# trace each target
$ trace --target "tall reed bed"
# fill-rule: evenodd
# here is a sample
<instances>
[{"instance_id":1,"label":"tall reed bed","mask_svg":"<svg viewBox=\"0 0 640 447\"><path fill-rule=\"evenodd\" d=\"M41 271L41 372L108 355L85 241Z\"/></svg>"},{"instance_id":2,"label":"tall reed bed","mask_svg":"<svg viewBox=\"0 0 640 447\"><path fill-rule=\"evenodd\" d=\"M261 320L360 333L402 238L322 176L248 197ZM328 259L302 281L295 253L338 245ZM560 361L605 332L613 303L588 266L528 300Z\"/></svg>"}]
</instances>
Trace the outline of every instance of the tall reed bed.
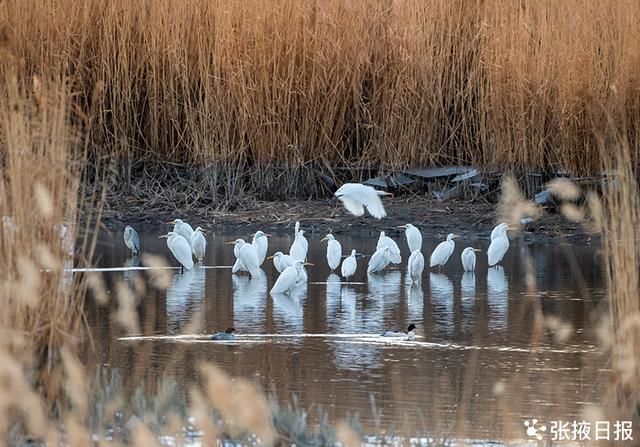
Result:
<instances>
[{"instance_id":1,"label":"tall reed bed","mask_svg":"<svg viewBox=\"0 0 640 447\"><path fill-rule=\"evenodd\" d=\"M3 43L17 55L28 77L63 68L75 93L74 102L87 105L98 82L105 85L104 97L87 131L96 155L116 155L126 169L140 159L182 162L220 162L227 166L283 164L294 167L310 162L330 170L335 165L392 167L421 164L467 162L498 168L524 167L565 168L580 172L599 171L600 155L592 135L596 131L609 132L602 124L605 113L623 119L634 161L638 158L640 118L640 32L640 3L630 0L559 2L549 0L484 2L437 0L425 3L421 1L328 0L206 1L135 0L92 2L65 0L7 0L0 5ZM603 112L594 112L593 103L604 104Z\"/></svg>"}]
</instances>

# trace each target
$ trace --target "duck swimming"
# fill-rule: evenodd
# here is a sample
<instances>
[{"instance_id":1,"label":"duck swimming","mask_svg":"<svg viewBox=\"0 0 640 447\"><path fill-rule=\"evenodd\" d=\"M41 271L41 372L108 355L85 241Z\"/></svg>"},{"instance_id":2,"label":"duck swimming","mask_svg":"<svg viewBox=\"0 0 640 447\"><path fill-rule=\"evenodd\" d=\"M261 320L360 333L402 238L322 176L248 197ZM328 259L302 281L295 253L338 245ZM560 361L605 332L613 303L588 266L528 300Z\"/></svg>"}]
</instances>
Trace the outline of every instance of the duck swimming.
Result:
<instances>
[{"instance_id":1,"label":"duck swimming","mask_svg":"<svg viewBox=\"0 0 640 447\"><path fill-rule=\"evenodd\" d=\"M235 329L231 327L225 330L227 331L223 332L219 332L215 334L214 334L209 338L212 340L221 340L232 341L236 339L235 333Z\"/></svg>"},{"instance_id":2,"label":"duck swimming","mask_svg":"<svg viewBox=\"0 0 640 447\"><path fill-rule=\"evenodd\" d=\"M396 330L386 331L381 334L382 337L406 337L406 340L412 341L415 340L415 336L414 329L416 328L415 324L410 324L407 328L407 332Z\"/></svg>"}]
</instances>

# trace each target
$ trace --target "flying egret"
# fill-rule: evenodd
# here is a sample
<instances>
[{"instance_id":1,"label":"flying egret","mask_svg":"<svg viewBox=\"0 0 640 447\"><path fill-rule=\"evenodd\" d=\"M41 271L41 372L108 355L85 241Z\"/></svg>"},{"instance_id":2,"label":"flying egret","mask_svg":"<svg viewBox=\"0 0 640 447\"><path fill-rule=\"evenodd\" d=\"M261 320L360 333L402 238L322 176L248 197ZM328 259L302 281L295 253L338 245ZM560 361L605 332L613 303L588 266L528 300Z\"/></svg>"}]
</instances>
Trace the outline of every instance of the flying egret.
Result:
<instances>
[{"instance_id":1,"label":"flying egret","mask_svg":"<svg viewBox=\"0 0 640 447\"><path fill-rule=\"evenodd\" d=\"M166 222L166 224L173 224L174 226L173 231L184 238L190 245L191 241L191 236L194 231L190 224L180 219L176 219L172 221Z\"/></svg>"},{"instance_id":2,"label":"flying egret","mask_svg":"<svg viewBox=\"0 0 640 447\"><path fill-rule=\"evenodd\" d=\"M379 196L393 195L383 191L379 191L369 186L356 183L346 183L339 188L334 194L343 204L348 212L356 216L362 216L366 208L370 215L378 219L385 217L386 213L381 200Z\"/></svg>"},{"instance_id":3,"label":"flying egret","mask_svg":"<svg viewBox=\"0 0 640 447\"><path fill-rule=\"evenodd\" d=\"M489 247L487 251L488 265L492 267L499 263L503 258L507 251L509 247L509 240L506 232L509 228L507 224L501 224L497 227L497 233L495 237L491 242Z\"/></svg>"},{"instance_id":4,"label":"flying egret","mask_svg":"<svg viewBox=\"0 0 640 447\"><path fill-rule=\"evenodd\" d=\"M453 252L455 247L454 238L459 237L454 234L448 234L446 241L441 242L436 248L431 255L430 260L430 267L433 267L437 265L441 268L446 263Z\"/></svg>"},{"instance_id":5,"label":"flying egret","mask_svg":"<svg viewBox=\"0 0 640 447\"><path fill-rule=\"evenodd\" d=\"M327 247L326 258L331 271L333 271L339 267L342 256L342 250L341 245L335 238L332 234L328 234L320 241L328 241Z\"/></svg>"},{"instance_id":6,"label":"flying egret","mask_svg":"<svg viewBox=\"0 0 640 447\"><path fill-rule=\"evenodd\" d=\"M123 234L125 245L131 250L134 255L138 255L140 252L140 245L138 233L131 226L127 225L124 230L124 234Z\"/></svg>"},{"instance_id":7,"label":"flying egret","mask_svg":"<svg viewBox=\"0 0 640 447\"><path fill-rule=\"evenodd\" d=\"M415 340L415 334L414 329L416 328L415 324L411 324L407 327L407 331L392 330L386 331L381 334L382 337L406 337L406 340L412 341Z\"/></svg>"},{"instance_id":8,"label":"flying egret","mask_svg":"<svg viewBox=\"0 0 640 447\"><path fill-rule=\"evenodd\" d=\"M297 260L304 261L306 260L308 249L308 242L304 236L304 230L297 230L294 241L290 249L290 256ZM298 226L298 223L295 225Z\"/></svg>"},{"instance_id":9,"label":"flying egret","mask_svg":"<svg viewBox=\"0 0 640 447\"><path fill-rule=\"evenodd\" d=\"M380 271L387 267L390 262L389 254L390 250L388 246L384 245L377 249L371 257L368 264L367 273L375 273Z\"/></svg>"},{"instance_id":10,"label":"flying egret","mask_svg":"<svg viewBox=\"0 0 640 447\"><path fill-rule=\"evenodd\" d=\"M412 283L421 284L422 275L424 270L425 261L424 263L424 257L419 249L412 252L409 258L408 263L408 271L411 277Z\"/></svg>"},{"instance_id":11,"label":"flying egret","mask_svg":"<svg viewBox=\"0 0 640 447\"><path fill-rule=\"evenodd\" d=\"M257 231L253 236L252 243L256 249L258 256L259 265L262 265L266 257L268 250L268 239L271 235L265 233L261 231Z\"/></svg>"},{"instance_id":12,"label":"flying egret","mask_svg":"<svg viewBox=\"0 0 640 447\"><path fill-rule=\"evenodd\" d=\"M422 246L422 236L420 230L412 224L408 224L398 227L405 229L405 234L408 246L411 253L415 252L417 250L421 250Z\"/></svg>"},{"instance_id":13,"label":"flying egret","mask_svg":"<svg viewBox=\"0 0 640 447\"><path fill-rule=\"evenodd\" d=\"M280 274L270 292L272 294L288 294L295 285L299 282L299 278L304 267L304 265L309 265L302 261L296 260L294 265L288 267Z\"/></svg>"},{"instance_id":14,"label":"flying egret","mask_svg":"<svg viewBox=\"0 0 640 447\"><path fill-rule=\"evenodd\" d=\"M203 261L206 251L206 246L207 244L204 231L201 227L197 227L194 231L191 236L191 246L193 254L198 261Z\"/></svg>"},{"instance_id":15,"label":"flying egret","mask_svg":"<svg viewBox=\"0 0 640 447\"><path fill-rule=\"evenodd\" d=\"M258 255L254 246L250 243L248 243L242 239L236 239L238 240L227 242L227 244L234 244L234 253L241 262L243 266L250 274L252 278L254 278L260 275L260 269L258 261ZM232 268L232 273L235 273Z\"/></svg>"},{"instance_id":16,"label":"flying egret","mask_svg":"<svg viewBox=\"0 0 640 447\"><path fill-rule=\"evenodd\" d=\"M190 245L184 237L170 230L167 234L159 236L159 238L167 238L167 246L171 252L181 265L181 273L184 273L184 269L191 270L194 266L191 249Z\"/></svg>"},{"instance_id":17,"label":"flying egret","mask_svg":"<svg viewBox=\"0 0 640 447\"><path fill-rule=\"evenodd\" d=\"M357 267L356 251L357 250L353 249L350 256L349 256L342 261L341 272L342 275L348 282L350 277L351 277L355 274Z\"/></svg>"},{"instance_id":18,"label":"flying egret","mask_svg":"<svg viewBox=\"0 0 640 447\"><path fill-rule=\"evenodd\" d=\"M508 224L505 223L501 223L496 226L493 229L491 233L490 239L493 240L498 236L499 236L502 228L507 228L508 230Z\"/></svg>"},{"instance_id":19,"label":"flying egret","mask_svg":"<svg viewBox=\"0 0 640 447\"><path fill-rule=\"evenodd\" d=\"M279 252L274 253L274 255L268 257L267 259L273 259L274 266L279 273L281 273L288 267L294 265L295 259L291 256L283 253L279 251Z\"/></svg>"},{"instance_id":20,"label":"flying egret","mask_svg":"<svg viewBox=\"0 0 640 447\"><path fill-rule=\"evenodd\" d=\"M211 341L212 340L225 341L232 341L236 339L235 333L235 329L231 327L227 328L225 332L219 332L210 336Z\"/></svg>"},{"instance_id":21,"label":"flying egret","mask_svg":"<svg viewBox=\"0 0 640 447\"><path fill-rule=\"evenodd\" d=\"M461 255L461 259L463 267L465 272L472 272L475 270L476 262L476 257L475 252L480 252L481 250L470 247L466 247L463 251Z\"/></svg>"},{"instance_id":22,"label":"flying egret","mask_svg":"<svg viewBox=\"0 0 640 447\"><path fill-rule=\"evenodd\" d=\"M384 231L381 231L376 248L377 250L383 246L387 246L389 248L388 255L390 262L397 264L401 264L401 255L400 250L397 244L394 240L387 236L386 236Z\"/></svg>"}]
</instances>

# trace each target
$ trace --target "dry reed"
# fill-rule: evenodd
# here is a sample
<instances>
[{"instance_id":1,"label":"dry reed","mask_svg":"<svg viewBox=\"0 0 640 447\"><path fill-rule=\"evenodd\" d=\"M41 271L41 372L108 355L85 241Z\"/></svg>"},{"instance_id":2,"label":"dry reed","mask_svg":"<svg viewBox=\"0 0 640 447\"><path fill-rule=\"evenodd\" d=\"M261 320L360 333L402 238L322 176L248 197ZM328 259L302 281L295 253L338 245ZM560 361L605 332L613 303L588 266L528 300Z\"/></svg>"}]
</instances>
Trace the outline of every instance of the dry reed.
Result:
<instances>
[{"instance_id":1,"label":"dry reed","mask_svg":"<svg viewBox=\"0 0 640 447\"><path fill-rule=\"evenodd\" d=\"M84 127L96 156L117 155L121 176L130 180L139 160L220 163L214 177L223 177L228 186L237 186L239 176L259 164L265 170L253 173L254 187L275 183L273 167L282 164L293 167L311 162L332 174L333 165L379 165L388 167L471 161L483 167L565 169L581 172L600 171L600 154L594 134L611 134L603 118L611 114L628 135L633 160L638 160L640 120L640 33L636 32L640 16L640 3L630 0L589 0L579 3L536 0L524 3L502 0L493 2L436 0L427 4L418 0L404 2L361 0L346 3L338 0L198 1L141 0L78 2L71 0L8 0L0 5L3 47L19 61L24 79L64 70L79 110L95 110Z\"/></svg>"}]
</instances>

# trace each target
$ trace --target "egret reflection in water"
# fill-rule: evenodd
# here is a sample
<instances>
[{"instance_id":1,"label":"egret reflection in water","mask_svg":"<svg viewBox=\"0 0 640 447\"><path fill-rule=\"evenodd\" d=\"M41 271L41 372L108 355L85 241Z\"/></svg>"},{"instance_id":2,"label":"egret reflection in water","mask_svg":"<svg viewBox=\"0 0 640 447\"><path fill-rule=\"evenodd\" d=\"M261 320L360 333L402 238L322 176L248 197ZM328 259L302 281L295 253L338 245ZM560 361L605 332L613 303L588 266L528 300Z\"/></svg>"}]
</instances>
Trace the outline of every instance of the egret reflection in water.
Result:
<instances>
[{"instance_id":1,"label":"egret reflection in water","mask_svg":"<svg viewBox=\"0 0 640 447\"><path fill-rule=\"evenodd\" d=\"M172 330L177 331L189 318L193 313L193 309L197 308L203 301L205 294L206 270L198 266L183 273L176 272L171 285L166 291L166 313L167 321Z\"/></svg>"},{"instance_id":2,"label":"egret reflection in water","mask_svg":"<svg viewBox=\"0 0 640 447\"><path fill-rule=\"evenodd\" d=\"M422 286L419 284L411 284L411 282L407 282L406 291L406 302L408 322L416 322L424 320L424 292ZM410 281L410 276L408 273L407 276Z\"/></svg>"},{"instance_id":3,"label":"egret reflection in water","mask_svg":"<svg viewBox=\"0 0 640 447\"><path fill-rule=\"evenodd\" d=\"M247 275L232 275L233 297L234 323L236 327L241 327L243 322L264 319L266 312L267 284L267 275L261 268L254 278Z\"/></svg>"},{"instance_id":4,"label":"egret reflection in water","mask_svg":"<svg viewBox=\"0 0 640 447\"><path fill-rule=\"evenodd\" d=\"M326 307L327 317L332 318L335 314L340 308L341 292L341 280L339 276L335 273L331 273L328 277L326 281Z\"/></svg>"},{"instance_id":5,"label":"egret reflection in water","mask_svg":"<svg viewBox=\"0 0 640 447\"><path fill-rule=\"evenodd\" d=\"M509 287L507 278L503 266L496 266L488 269L487 276L487 301L490 309L491 315L489 322L489 329L495 331L504 331L507 329L508 307L508 293Z\"/></svg>"},{"instance_id":6,"label":"egret reflection in water","mask_svg":"<svg viewBox=\"0 0 640 447\"><path fill-rule=\"evenodd\" d=\"M452 282L446 275L438 273L430 273L430 279L429 283L434 324L434 331L444 336L448 337L452 335L454 322L453 307L454 286Z\"/></svg>"},{"instance_id":7,"label":"egret reflection in water","mask_svg":"<svg viewBox=\"0 0 640 447\"><path fill-rule=\"evenodd\" d=\"M466 331L471 331L475 326L475 318L476 294L476 276L474 272L464 272L461 279L461 303L462 317L461 319L462 329Z\"/></svg>"}]
</instances>

